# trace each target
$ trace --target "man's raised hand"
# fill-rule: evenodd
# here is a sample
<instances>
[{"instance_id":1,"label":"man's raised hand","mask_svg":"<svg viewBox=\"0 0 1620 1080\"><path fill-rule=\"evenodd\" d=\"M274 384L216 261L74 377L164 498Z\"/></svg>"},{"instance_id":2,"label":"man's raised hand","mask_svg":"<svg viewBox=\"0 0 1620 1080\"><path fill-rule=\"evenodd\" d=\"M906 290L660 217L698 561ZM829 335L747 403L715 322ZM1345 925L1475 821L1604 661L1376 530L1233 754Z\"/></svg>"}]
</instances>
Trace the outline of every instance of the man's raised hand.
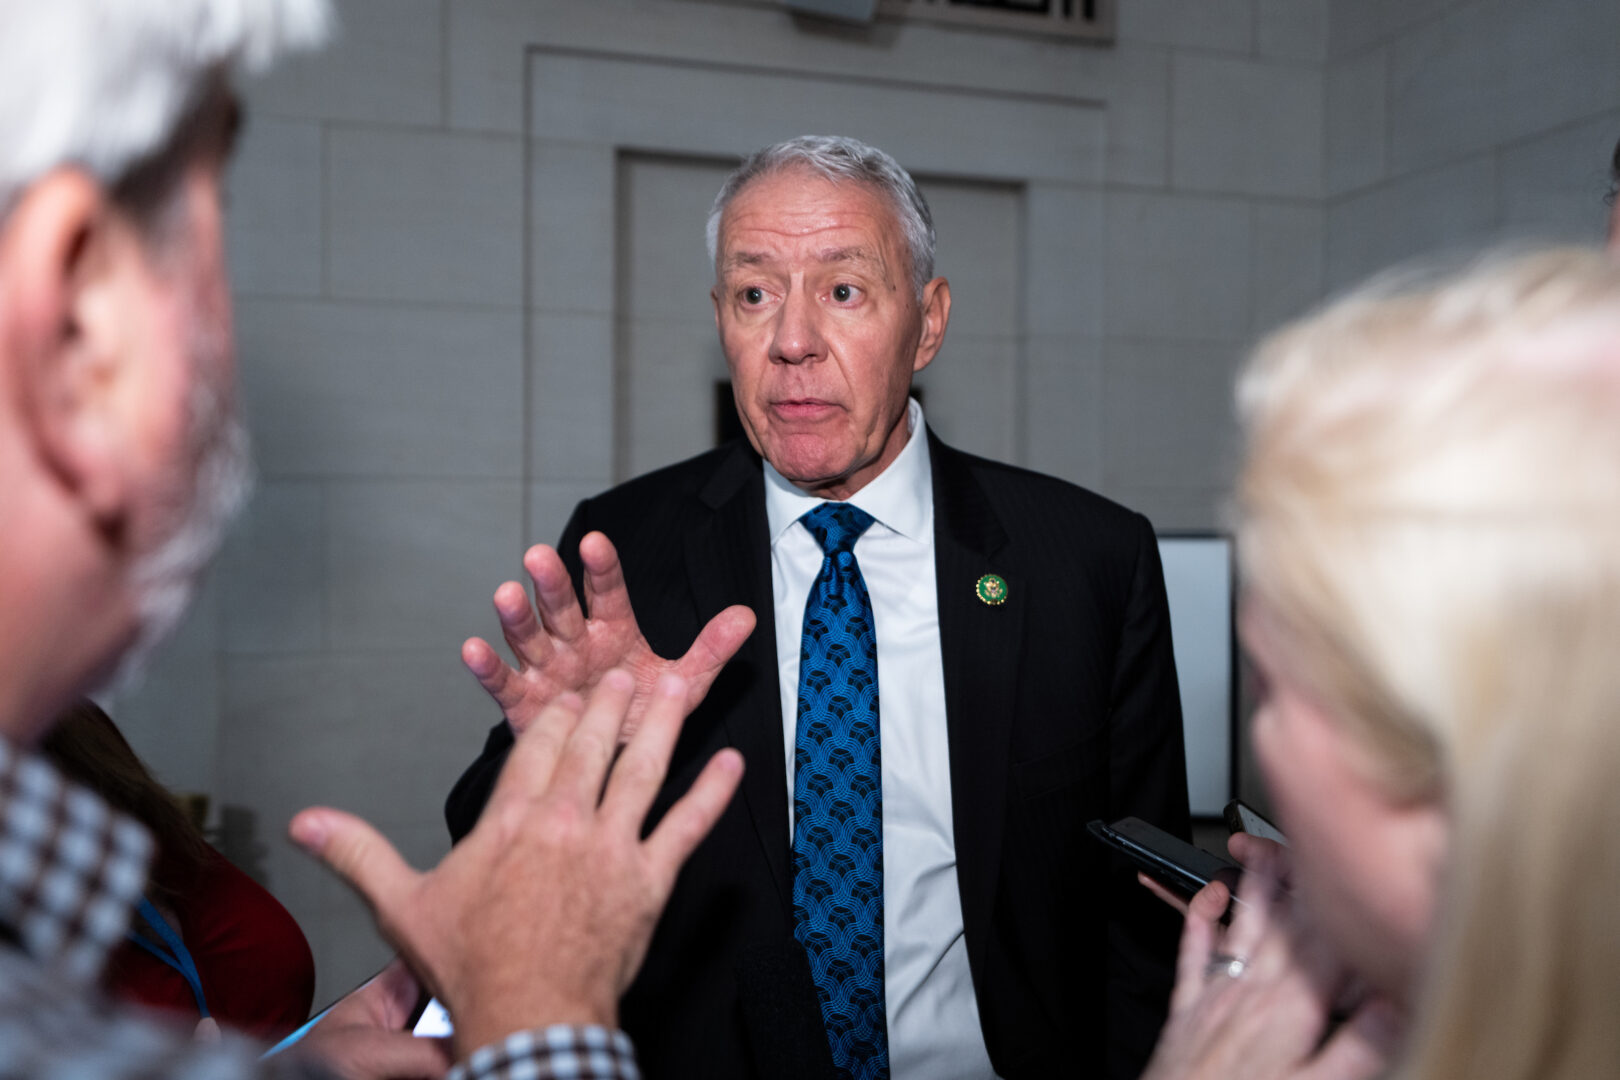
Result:
<instances>
[{"instance_id":1,"label":"man's raised hand","mask_svg":"<svg viewBox=\"0 0 1620 1080\"><path fill-rule=\"evenodd\" d=\"M609 669L620 668L630 672L635 686L621 740L626 742L640 724L659 676L667 672L681 676L688 686L687 712L700 702L717 675L756 626L754 613L742 604L725 609L709 621L684 656L672 661L655 655L637 624L616 550L604 534L591 531L579 543L588 616L583 611L561 558L552 547L537 544L524 555L524 566L534 584L535 603L531 605L526 590L515 580L502 584L494 593L494 605L515 665L508 665L485 639L471 637L462 647L463 663L497 703L515 732L524 731L548 703L564 692L588 693Z\"/></svg>"},{"instance_id":2,"label":"man's raised hand","mask_svg":"<svg viewBox=\"0 0 1620 1080\"><path fill-rule=\"evenodd\" d=\"M615 1025L618 999L637 971L679 868L730 803L743 769L736 750L720 750L644 841L640 829L663 780L685 713L690 690L682 678L667 675L655 680L639 730L614 759L634 689L629 673L605 671L588 704L572 692L560 695L519 735L486 810L475 829L431 872L417 873L369 824L349 814L322 808L303 811L291 824L292 838L343 876L372 907L383 935L452 1013L459 1056L518 1031L554 1023Z\"/></svg>"}]
</instances>

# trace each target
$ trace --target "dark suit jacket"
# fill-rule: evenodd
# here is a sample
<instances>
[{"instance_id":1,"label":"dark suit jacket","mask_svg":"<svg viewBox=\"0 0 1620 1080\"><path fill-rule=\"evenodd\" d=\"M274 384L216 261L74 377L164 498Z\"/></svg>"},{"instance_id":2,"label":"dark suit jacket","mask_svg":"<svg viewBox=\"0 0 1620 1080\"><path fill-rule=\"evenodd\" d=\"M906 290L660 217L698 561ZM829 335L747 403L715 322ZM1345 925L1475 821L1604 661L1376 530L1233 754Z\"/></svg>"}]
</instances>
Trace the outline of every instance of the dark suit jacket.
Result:
<instances>
[{"instance_id":1,"label":"dark suit jacket","mask_svg":"<svg viewBox=\"0 0 1620 1080\"><path fill-rule=\"evenodd\" d=\"M1136 815L1185 836L1188 813L1181 721L1166 599L1154 535L1147 519L1066 482L954 451L930 436L935 504L936 564L958 876L969 961L989 1057L1001 1077L1137 1076L1164 1017L1179 923L1086 833L1089 820ZM731 603L752 606L759 625L687 722L650 822L655 822L720 747L737 746L748 764L740 793L683 871L621 1014L649 1077L831 1077L832 1066L807 960L792 936L792 866L776 649L773 601L761 461L744 443L735 443L622 485L577 507L559 545L579 585L578 541L597 528L616 544L640 626L657 654L679 657L709 618ZM473 826L512 741L503 722L449 797L445 814L457 839ZM987 572L1004 577L1010 594L1000 607L979 601L974 584Z\"/></svg>"}]
</instances>

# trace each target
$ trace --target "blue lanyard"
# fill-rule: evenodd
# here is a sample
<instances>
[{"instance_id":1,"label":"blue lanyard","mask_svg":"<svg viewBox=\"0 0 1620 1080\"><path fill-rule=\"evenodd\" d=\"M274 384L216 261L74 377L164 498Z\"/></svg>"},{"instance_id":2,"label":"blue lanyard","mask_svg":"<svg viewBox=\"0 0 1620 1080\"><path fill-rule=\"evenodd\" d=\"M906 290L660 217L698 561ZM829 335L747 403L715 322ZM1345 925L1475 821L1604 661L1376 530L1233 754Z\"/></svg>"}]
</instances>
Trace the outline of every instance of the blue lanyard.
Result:
<instances>
[{"instance_id":1,"label":"blue lanyard","mask_svg":"<svg viewBox=\"0 0 1620 1080\"><path fill-rule=\"evenodd\" d=\"M181 940L148 898L143 897L138 908L139 917L159 936L160 941L155 941L132 929L127 934L129 940L175 970L185 979L193 994L201 1017L210 1016L199 974L191 955Z\"/></svg>"},{"instance_id":2,"label":"blue lanyard","mask_svg":"<svg viewBox=\"0 0 1620 1080\"><path fill-rule=\"evenodd\" d=\"M318 1023L335 1007L334 1003L313 1016L307 1021L261 1055L261 1061L282 1052L299 1042Z\"/></svg>"}]
</instances>

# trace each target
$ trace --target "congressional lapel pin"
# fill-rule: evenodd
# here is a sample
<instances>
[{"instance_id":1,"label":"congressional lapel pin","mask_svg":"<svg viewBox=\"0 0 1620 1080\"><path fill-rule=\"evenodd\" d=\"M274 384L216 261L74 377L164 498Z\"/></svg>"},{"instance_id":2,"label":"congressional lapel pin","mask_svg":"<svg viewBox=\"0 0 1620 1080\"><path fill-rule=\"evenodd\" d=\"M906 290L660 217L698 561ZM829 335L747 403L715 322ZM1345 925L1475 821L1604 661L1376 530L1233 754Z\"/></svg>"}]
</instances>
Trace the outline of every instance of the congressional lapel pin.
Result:
<instances>
[{"instance_id":1,"label":"congressional lapel pin","mask_svg":"<svg viewBox=\"0 0 1620 1080\"><path fill-rule=\"evenodd\" d=\"M991 606L999 606L1007 600L1009 591L1006 581L997 574L985 574L978 579L975 586L975 592L978 598L984 603Z\"/></svg>"}]
</instances>

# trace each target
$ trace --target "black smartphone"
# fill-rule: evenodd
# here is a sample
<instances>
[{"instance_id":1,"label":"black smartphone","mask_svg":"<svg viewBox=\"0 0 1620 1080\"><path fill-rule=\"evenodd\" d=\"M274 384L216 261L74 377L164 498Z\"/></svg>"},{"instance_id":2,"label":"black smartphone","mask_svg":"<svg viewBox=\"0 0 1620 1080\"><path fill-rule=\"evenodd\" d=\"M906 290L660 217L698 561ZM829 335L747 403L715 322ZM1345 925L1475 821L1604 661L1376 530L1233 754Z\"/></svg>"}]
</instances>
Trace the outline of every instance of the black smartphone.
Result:
<instances>
[{"instance_id":1,"label":"black smartphone","mask_svg":"<svg viewBox=\"0 0 1620 1080\"><path fill-rule=\"evenodd\" d=\"M1212 881L1223 881L1235 896L1242 868L1234 861L1199 848L1135 817L1126 817L1108 825L1097 819L1087 827L1103 843L1127 857L1149 876L1183 899L1188 899Z\"/></svg>"},{"instance_id":2,"label":"black smartphone","mask_svg":"<svg viewBox=\"0 0 1620 1080\"><path fill-rule=\"evenodd\" d=\"M1273 823L1240 799L1233 799L1224 807L1223 818L1230 834L1242 832L1287 846L1288 842L1281 830Z\"/></svg>"}]
</instances>

